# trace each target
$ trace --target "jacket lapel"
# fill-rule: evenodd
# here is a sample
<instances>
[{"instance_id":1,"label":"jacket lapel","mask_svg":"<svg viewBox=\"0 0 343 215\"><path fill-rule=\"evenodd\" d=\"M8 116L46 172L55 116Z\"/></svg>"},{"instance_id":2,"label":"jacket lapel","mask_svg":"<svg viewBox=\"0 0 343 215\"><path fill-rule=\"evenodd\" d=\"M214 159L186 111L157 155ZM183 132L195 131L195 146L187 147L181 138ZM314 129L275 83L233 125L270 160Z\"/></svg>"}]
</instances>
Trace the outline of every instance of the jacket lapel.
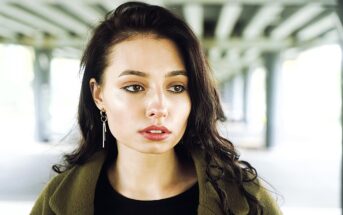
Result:
<instances>
[{"instance_id":1,"label":"jacket lapel","mask_svg":"<svg viewBox=\"0 0 343 215\"><path fill-rule=\"evenodd\" d=\"M206 166L205 157L201 151L196 151L191 154L193 159L196 170L198 180L199 188L199 203L198 214L201 215L209 214L222 215L223 213L221 206L220 198L212 184L206 180ZM229 201L229 206L232 211L235 215L248 214L249 208L248 204L246 200L242 195L239 190L237 186L229 182L224 181L220 181L219 186L226 191Z\"/></svg>"},{"instance_id":2,"label":"jacket lapel","mask_svg":"<svg viewBox=\"0 0 343 215\"><path fill-rule=\"evenodd\" d=\"M66 175L55 191L51 198L49 202L51 209L57 214L92 215L94 212L94 197L96 186L97 181L99 176L102 165L105 159L105 152L96 152L87 163L81 166L77 166L68 171Z\"/></svg>"}]
</instances>

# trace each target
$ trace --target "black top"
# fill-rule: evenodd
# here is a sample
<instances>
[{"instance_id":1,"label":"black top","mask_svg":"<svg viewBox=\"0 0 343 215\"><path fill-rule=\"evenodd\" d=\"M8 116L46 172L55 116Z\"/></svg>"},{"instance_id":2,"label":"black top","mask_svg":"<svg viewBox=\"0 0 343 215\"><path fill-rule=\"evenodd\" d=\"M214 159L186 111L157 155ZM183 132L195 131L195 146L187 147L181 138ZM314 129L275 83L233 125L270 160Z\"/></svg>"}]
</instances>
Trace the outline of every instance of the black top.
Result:
<instances>
[{"instance_id":1,"label":"black top","mask_svg":"<svg viewBox=\"0 0 343 215\"><path fill-rule=\"evenodd\" d=\"M109 214L114 215L135 215L139 214L148 215L196 215L197 213L198 200L199 196L198 185L197 183L190 188L184 192L175 196L159 200L137 200L128 198L122 195L113 189L108 179L106 172L107 168L103 167L100 174L96 187L95 197L94 204L94 215L105 215Z\"/></svg>"}]
</instances>

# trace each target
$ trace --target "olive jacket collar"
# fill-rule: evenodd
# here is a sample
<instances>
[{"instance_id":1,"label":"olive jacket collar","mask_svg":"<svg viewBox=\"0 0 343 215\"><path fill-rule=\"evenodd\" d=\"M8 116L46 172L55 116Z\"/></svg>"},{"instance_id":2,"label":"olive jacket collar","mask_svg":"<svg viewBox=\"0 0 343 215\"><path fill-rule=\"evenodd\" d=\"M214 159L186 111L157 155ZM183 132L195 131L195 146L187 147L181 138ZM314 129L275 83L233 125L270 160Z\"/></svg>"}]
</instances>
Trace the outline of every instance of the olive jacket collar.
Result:
<instances>
[{"instance_id":1,"label":"olive jacket collar","mask_svg":"<svg viewBox=\"0 0 343 215\"><path fill-rule=\"evenodd\" d=\"M106 156L105 152L96 152L86 164L74 167L67 171L58 175L51 180L39 196L32 209L31 215L48 215L52 214L63 215L92 215L94 212L94 198L97 181ZM201 153L192 153L192 157L194 162L198 179L199 191L199 196L198 215L223 215L220 205L220 199L214 188L205 178L205 169L206 165ZM249 210L248 204L246 200L239 191L237 186L230 183L219 183L228 193L230 208L235 215L239 215L248 214ZM276 203L269 193L262 187L254 185L248 185L247 190L258 198L264 207L264 214L268 215L281 214L281 213Z\"/></svg>"}]
</instances>

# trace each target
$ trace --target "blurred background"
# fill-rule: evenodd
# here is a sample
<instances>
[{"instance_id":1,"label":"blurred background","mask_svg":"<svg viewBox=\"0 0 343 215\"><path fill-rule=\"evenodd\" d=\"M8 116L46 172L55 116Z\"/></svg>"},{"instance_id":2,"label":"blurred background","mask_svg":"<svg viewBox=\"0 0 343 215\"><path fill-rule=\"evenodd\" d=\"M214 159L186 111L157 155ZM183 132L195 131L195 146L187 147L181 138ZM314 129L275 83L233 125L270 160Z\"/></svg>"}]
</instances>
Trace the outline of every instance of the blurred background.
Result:
<instances>
[{"instance_id":1,"label":"blurred background","mask_svg":"<svg viewBox=\"0 0 343 215\"><path fill-rule=\"evenodd\" d=\"M285 215L308 214L319 214L332 215L341 214L342 198L341 186L342 126L342 50L341 5L334 0L172 0L146 1L166 7L188 22L199 38L215 75L228 121L220 125L222 133L236 145L242 157L257 168L259 175L275 188L279 203ZM106 13L125 1L95 0L34 0L30 1L2 0L0 6L0 214L28 214L36 198L46 183L54 175L50 166L59 161L64 153L72 150L76 142L77 131L76 116L81 77L79 70L80 57L94 26L98 24Z\"/></svg>"}]
</instances>

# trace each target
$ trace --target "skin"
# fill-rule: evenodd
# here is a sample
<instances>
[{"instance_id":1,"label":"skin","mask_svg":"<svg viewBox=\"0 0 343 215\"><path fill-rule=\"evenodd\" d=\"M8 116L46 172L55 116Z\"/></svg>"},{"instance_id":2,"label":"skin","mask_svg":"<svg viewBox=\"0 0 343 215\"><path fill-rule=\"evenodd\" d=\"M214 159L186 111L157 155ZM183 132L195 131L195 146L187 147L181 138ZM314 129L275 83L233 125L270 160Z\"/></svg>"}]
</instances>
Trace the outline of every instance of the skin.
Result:
<instances>
[{"instance_id":1,"label":"skin","mask_svg":"<svg viewBox=\"0 0 343 215\"><path fill-rule=\"evenodd\" d=\"M90 79L90 85L94 101L99 109L106 111L110 131L117 140L118 154L116 161L108 170L108 177L113 188L123 195L133 199L144 200L155 200L174 196L186 190L196 182L196 175L192 164L184 164L177 158L174 148L184 134L191 108L190 96L187 90L188 79L183 60L176 46L171 40L158 37L154 35L137 35L119 43L113 46L107 59L109 64L104 73L101 84L97 83L95 79ZM151 125L164 126L172 133L166 139L159 141L146 139L139 131Z\"/></svg>"}]
</instances>

